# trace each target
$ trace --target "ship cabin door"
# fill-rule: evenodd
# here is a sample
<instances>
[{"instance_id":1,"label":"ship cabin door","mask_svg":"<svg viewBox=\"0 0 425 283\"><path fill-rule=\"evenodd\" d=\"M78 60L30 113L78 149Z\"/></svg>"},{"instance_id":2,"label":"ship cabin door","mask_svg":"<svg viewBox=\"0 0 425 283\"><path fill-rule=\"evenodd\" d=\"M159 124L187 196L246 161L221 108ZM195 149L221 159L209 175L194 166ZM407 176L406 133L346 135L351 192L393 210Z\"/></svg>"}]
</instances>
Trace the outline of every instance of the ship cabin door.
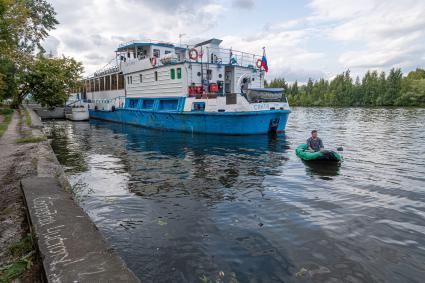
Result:
<instances>
[{"instance_id":1,"label":"ship cabin door","mask_svg":"<svg viewBox=\"0 0 425 283\"><path fill-rule=\"evenodd\" d=\"M224 88L224 92L227 93L225 94L235 92L233 91L234 77L234 69L236 68L229 66L231 67L226 66L225 69Z\"/></svg>"}]
</instances>

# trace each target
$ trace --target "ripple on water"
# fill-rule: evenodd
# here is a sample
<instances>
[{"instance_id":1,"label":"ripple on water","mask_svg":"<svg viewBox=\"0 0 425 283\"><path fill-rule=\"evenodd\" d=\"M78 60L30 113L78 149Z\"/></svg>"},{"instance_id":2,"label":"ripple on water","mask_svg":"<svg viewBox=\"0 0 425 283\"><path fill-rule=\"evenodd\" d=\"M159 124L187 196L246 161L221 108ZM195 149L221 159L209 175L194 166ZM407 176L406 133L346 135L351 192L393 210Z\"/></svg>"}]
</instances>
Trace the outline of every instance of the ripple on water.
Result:
<instances>
[{"instance_id":1,"label":"ripple on water","mask_svg":"<svg viewBox=\"0 0 425 283\"><path fill-rule=\"evenodd\" d=\"M373 282L422 282L425 271L425 149L417 146L417 140L424 140L425 109L360 109L294 108L288 124L287 135L242 137L205 136L163 132L104 122L74 123L67 121L47 122L48 135L53 139L52 146L70 178L76 198L115 249L119 252L130 267L143 281L168 282L193 282L221 280L225 282ZM317 129L327 148L343 147L344 162L340 168L310 166L301 162L295 155L294 148L306 139L311 129Z\"/></svg>"}]
</instances>

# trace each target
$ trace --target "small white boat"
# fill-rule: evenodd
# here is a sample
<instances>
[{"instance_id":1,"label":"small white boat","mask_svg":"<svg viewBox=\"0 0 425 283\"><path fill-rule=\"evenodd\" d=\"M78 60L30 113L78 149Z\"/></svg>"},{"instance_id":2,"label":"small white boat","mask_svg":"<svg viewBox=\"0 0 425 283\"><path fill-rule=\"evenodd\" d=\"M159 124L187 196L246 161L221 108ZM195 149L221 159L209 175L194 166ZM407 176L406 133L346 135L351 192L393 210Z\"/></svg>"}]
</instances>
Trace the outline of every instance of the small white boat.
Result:
<instances>
[{"instance_id":1,"label":"small white boat","mask_svg":"<svg viewBox=\"0 0 425 283\"><path fill-rule=\"evenodd\" d=\"M89 115L88 104L82 99L78 99L81 97L75 97L71 96L66 105L65 110L65 118L74 121L82 121L89 120Z\"/></svg>"},{"instance_id":2,"label":"small white boat","mask_svg":"<svg viewBox=\"0 0 425 283\"><path fill-rule=\"evenodd\" d=\"M84 121L89 120L89 112L87 106L88 105L82 105L83 106L68 107L65 110L65 115L67 119L74 121Z\"/></svg>"}]
</instances>

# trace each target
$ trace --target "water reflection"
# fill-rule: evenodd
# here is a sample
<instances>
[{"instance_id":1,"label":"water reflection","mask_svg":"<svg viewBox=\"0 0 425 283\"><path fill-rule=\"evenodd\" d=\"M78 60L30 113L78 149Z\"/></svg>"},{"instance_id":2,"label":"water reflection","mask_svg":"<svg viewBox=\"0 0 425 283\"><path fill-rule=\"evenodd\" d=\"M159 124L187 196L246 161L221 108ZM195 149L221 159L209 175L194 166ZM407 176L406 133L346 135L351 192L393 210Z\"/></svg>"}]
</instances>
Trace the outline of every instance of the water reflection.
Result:
<instances>
[{"instance_id":1,"label":"water reflection","mask_svg":"<svg viewBox=\"0 0 425 283\"><path fill-rule=\"evenodd\" d=\"M404 281L421 282L425 269L425 215L425 150L414 145L425 137L421 128L425 121L425 109L357 109L295 108L289 121L287 135L238 137L206 136L163 132L104 122L76 123L61 121L47 123L53 147L82 198L81 204L108 240L123 257L132 270L145 282L294 282L365 282ZM312 128L317 128L328 149L344 146L344 161L341 167L325 167L302 163L295 155L294 150L298 144L304 142Z\"/></svg>"},{"instance_id":2,"label":"water reflection","mask_svg":"<svg viewBox=\"0 0 425 283\"><path fill-rule=\"evenodd\" d=\"M305 164L306 172L308 175L313 177L316 176L322 179L327 180L332 180L331 176L335 176L339 175L341 164L335 163L327 163L313 162L309 162L303 161L304 166Z\"/></svg>"}]
</instances>

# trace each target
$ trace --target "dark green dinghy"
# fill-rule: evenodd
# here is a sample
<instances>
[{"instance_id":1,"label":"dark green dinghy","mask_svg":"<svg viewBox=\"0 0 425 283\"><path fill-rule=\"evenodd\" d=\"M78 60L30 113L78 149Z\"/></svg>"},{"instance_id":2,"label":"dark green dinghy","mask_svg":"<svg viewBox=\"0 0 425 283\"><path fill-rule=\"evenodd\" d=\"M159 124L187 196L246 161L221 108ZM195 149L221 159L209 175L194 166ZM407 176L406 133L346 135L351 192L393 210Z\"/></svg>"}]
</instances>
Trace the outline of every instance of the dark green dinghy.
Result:
<instances>
[{"instance_id":1,"label":"dark green dinghy","mask_svg":"<svg viewBox=\"0 0 425 283\"><path fill-rule=\"evenodd\" d=\"M323 150L319 152L312 152L308 151L308 148L307 144L300 144L296 149L296 155L302 159L302 160L312 162L334 163L340 163L342 160L342 156L337 153L333 151L327 150Z\"/></svg>"}]
</instances>

